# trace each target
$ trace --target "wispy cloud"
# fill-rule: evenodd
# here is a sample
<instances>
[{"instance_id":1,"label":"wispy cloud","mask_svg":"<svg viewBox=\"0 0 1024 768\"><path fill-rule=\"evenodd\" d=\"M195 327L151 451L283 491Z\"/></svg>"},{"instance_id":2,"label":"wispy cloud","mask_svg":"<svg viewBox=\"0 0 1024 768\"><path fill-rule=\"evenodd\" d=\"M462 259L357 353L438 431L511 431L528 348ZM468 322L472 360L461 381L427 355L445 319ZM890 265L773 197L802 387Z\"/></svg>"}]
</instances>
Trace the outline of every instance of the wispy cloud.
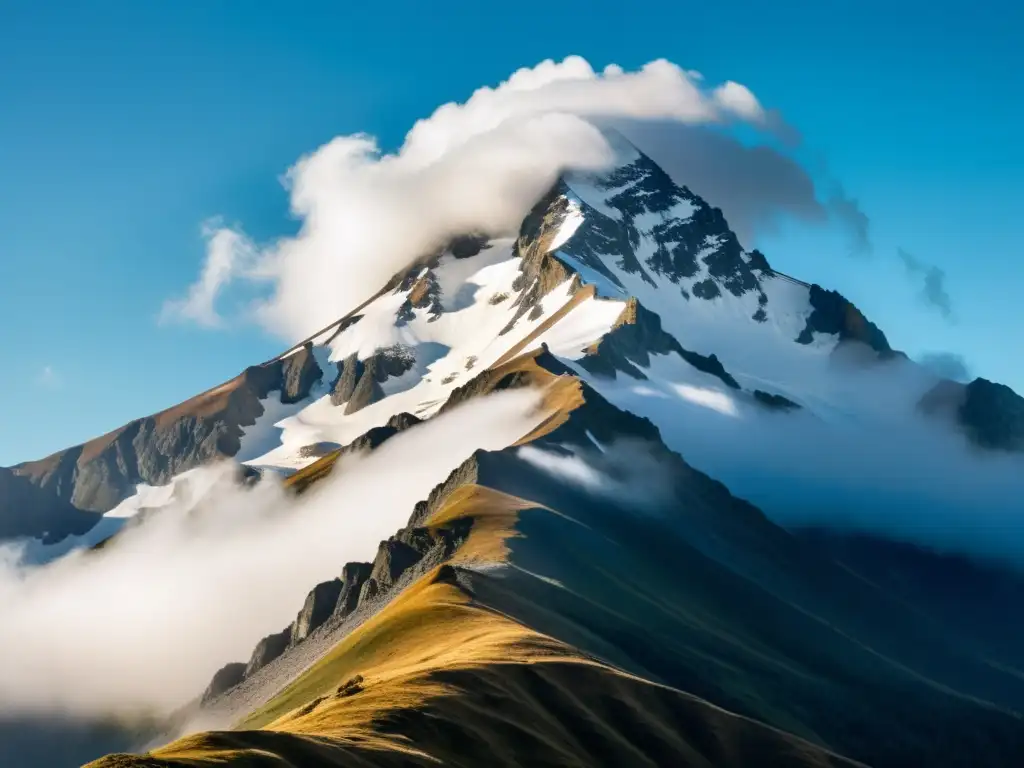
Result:
<instances>
[{"instance_id":1,"label":"wispy cloud","mask_svg":"<svg viewBox=\"0 0 1024 768\"><path fill-rule=\"evenodd\" d=\"M946 320L953 322L955 318L951 298L946 287L946 272L938 266L926 263L902 248L897 248L897 255L904 265L909 276L922 281L920 295L924 302L942 315Z\"/></svg>"},{"instance_id":2,"label":"wispy cloud","mask_svg":"<svg viewBox=\"0 0 1024 768\"><path fill-rule=\"evenodd\" d=\"M827 207L832 217L843 227L848 231L851 243L851 255L858 256L870 254L872 250L872 244L870 234L870 221L866 213L862 210L858 201L847 194L840 184L827 203Z\"/></svg>"},{"instance_id":3,"label":"wispy cloud","mask_svg":"<svg viewBox=\"0 0 1024 768\"><path fill-rule=\"evenodd\" d=\"M248 273L256 259L256 248L240 231L225 227L219 217L206 221L202 226L202 235L206 242L206 259L199 277L183 297L168 300L164 304L158 318L161 324L173 322L191 322L205 328L215 328L223 326L225 320L216 307L216 303L223 289L235 278Z\"/></svg>"}]
</instances>

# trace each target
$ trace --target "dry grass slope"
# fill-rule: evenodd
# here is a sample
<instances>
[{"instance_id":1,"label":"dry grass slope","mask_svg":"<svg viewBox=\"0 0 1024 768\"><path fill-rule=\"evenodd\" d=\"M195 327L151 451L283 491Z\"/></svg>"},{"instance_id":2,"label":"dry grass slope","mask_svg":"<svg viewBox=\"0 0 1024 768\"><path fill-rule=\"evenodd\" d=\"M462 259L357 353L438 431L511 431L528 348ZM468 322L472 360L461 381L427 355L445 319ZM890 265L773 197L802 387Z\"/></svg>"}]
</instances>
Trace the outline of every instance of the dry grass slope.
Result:
<instances>
[{"instance_id":1,"label":"dry grass slope","mask_svg":"<svg viewBox=\"0 0 1024 768\"><path fill-rule=\"evenodd\" d=\"M829 766L854 765L798 739L719 709L686 694L619 672L480 604L459 584L456 568L445 564L419 579L263 707L238 724L238 731L197 734L142 756L113 755L92 764L92 768L177 768L221 765L283 768L287 766L504 766L511 768L554 766ZM440 526L468 516L474 518L472 533L455 557L460 563L499 562L507 555L506 539L515 535L517 513L536 504L476 485L457 489L427 523Z\"/></svg>"}]
</instances>

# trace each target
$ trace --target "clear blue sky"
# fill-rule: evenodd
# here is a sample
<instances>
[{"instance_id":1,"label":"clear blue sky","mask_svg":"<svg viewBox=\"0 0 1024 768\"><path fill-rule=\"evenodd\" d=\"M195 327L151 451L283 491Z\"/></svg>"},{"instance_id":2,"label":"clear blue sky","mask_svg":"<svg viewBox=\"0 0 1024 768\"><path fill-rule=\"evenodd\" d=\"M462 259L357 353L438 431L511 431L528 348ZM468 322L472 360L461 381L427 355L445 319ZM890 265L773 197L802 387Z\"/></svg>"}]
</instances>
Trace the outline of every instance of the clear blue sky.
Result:
<instances>
[{"instance_id":1,"label":"clear blue sky","mask_svg":"<svg viewBox=\"0 0 1024 768\"><path fill-rule=\"evenodd\" d=\"M157 326L160 303L193 281L203 254L198 225L214 213L241 223L259 239L294 230L277 176L301 155L337 134L367 131L394 147L417 117L545 58L581 54L598 67L613 61L631 69L659 56L704 73L711 82L730 78L749 86L767 106L779 109L804 136L803 158L825 166L870 216L875 256L850 260L836 235L789 227L761 244L776 267L843 291L884 328L895 345L913 354L937 349L964 354L975 372L1024 390L1024 94L1023 11L1013 2L931 3L909 1L564 3L391 2L384 6L338 2L244 3L213 0L68 2L0 0L0 418L0 465L38 457L178 401L276 353L280 344L251 328L212 332L186 326ZM919 302L893 253L900 246L945 270L958 321L954 326Z\"/></svg>"}]
</instances>

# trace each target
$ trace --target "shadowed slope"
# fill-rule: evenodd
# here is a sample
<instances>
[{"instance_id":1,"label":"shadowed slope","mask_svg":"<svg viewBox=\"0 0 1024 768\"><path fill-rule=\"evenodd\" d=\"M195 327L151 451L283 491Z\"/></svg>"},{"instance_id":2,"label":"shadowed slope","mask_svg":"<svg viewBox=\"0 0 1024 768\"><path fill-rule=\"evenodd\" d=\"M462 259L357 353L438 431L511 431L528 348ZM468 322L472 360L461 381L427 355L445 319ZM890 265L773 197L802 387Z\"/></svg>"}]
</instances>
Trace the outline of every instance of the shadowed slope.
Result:
<instances>
[{"instance_id":1,"label":"shadowed slope","mask_svg":"<svg viewBox=\"0 0 1024 768\"><path fill-rule=\"evenodd\" d=\"M445 566L421 579L290 686L268 707L249 718L241 727L264 726L262 731L217 732L186 738L143 757L111 756L92 764L93 768L165 768L228 763L239 766L508 766L747 766L827 766L854 765L802 741L718 709L685 694L617 672L476 603L458 581L458 571Z\"/></svg>"}]
</instances>

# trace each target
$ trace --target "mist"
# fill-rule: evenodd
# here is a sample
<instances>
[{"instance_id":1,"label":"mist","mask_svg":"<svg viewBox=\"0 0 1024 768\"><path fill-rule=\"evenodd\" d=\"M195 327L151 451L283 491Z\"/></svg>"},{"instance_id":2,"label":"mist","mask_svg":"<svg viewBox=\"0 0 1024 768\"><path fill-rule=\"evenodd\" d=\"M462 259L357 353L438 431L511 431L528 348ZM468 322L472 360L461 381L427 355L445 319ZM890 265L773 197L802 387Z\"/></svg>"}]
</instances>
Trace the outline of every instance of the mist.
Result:
<instances>
[{"instance_id":1,"label":"mist","mask_svg":"<svg viewBox=\"0 0 1024 768\"><path fill-rule=\"evenodd\" d=\"M346 561L373 559L378 543L406 524L415 504L477 449L499 449L514 443L537 423L538 394L518 389L478 399L398 435L368 455L344 457L333 473L299 497L291 496L269 478L247 489L234 481L235 465L228 462L201 469L208 491L199 498L187 498L124 530L116 542L96 552L76 552L43 567L21 567L11 549L0 562L0 605L5 620L0 624L0 715L52 713L80 717L166 715L200 694L217 668L230 661L247 660L258 639L287 625L295 616L312 585L339 576Z\"/></svg>"},{"instance_id":2,"label":"mist","mask_svg":"<svg viewBox=\"0 0 1024 768\"><path fill-rule=\"evenodd\" d=\"M940 380L934 373L905 359L864 364L858 355L841 351L822 365L801 369L794 359L792 379L774 381L772 389L808 406L797 411L777 412L762 407L749 396L724 387L719 380L696 371L675 356L655 357L646 382L622 376L613 381L587 378L611 402L650 419L659 427L665 443L694 467L725 483L732 493L753 503L784 528L811 526L871 533L937 550L997 560L1024 568L1024 520L1020 517L1024 495L1024 456L976 448L950 419L926 416L916 407L920 397Z\"/></svg>"}]
</instances>

